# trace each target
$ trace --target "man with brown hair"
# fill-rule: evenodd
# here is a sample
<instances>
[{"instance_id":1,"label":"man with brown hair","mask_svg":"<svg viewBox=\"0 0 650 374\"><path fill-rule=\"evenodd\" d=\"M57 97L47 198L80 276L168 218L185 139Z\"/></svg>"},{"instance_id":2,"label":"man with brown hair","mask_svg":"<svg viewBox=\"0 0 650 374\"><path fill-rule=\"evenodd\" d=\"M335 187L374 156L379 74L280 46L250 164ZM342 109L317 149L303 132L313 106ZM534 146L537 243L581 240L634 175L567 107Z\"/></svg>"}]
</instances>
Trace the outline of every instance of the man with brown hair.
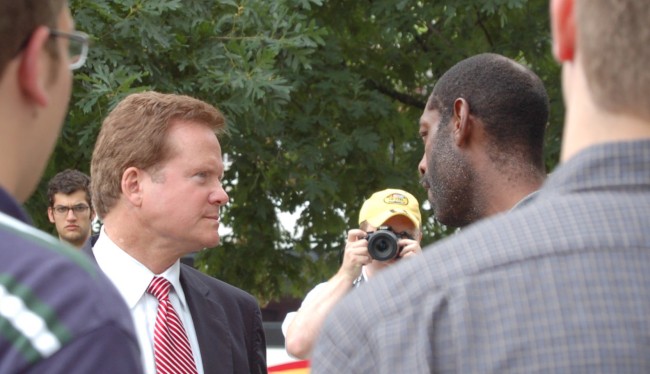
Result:
<instances>
[{"instance_id":1,"label":"man with brown hair","mask_svg":"<svg viewBox=\"0 0 650 374\"><path fill-rule=\"evenodd\" d=\"M493 373L565 372L650 373L650 208L650 105L650 74L646 66L650 58L650 8L645 0L554 0L550 3L554 56L563 64L562 85L567 109L560 166L550 176L532 201L508 214L489 218L468 227L456 236L424 250L422 260L405 262L383 272L367 285L367 292L342 300L326 321L312 359L312 373L371 373L472 372ZM433 134L424 135L428 166L435 162L430 157Z\"/></svg>"},{"instance_id":2,"label":"man with brown hair","mask_svg":"<svg viewBox=\"0 0 650 374\"><path fill-rule=\"evenodd\" d=\"M68 243L78 249L82 248L91 235L92 229L92 221L95 216L94 209L92 208L90 188L90 177L78 170L71 169L67 169L56 174L48 183L47 195L49 204L47 212L49 220L55 225L60 240Z\"/></svg>"},{"instance_id":3,"label":"man with brown hair","mask_svg":"<svg viewBox=\"0 0 650 374\"><path fill-rule=\"evenodd\" d=\"M225 120L220 111L206 103L188 96L150 92L130 95L120 102L105 119L96 143L91 162L92 192L95 209L104 224L92 249L86 248L118 289L130 308L135 324L146 372L152 374L166 367L171 372L206 373L266 373L265 339L259 306L250 294L202 273L178 261L183 255L219 245L220 207L228 203L228 196L223 187L224 168L218 136L225 131ZM176 326L177 334L167 335L165 326Z\"/></svg>"},{"instance_id":4,"label":"man with brown hair","mask_svg":"<svg viewBox=\"0 0 650 374\"><path fill-rule=\"evenodd\" d=\"M141 373L138 348L128 310L112 285L86 257L30 226L28 217L20 206L33 192L51 153L62 125L70 97L72 80L71 71L83 65L88 47L87 36L75 31L66 0L22 0L0 2L0 136L0 262L0 373Z\"/></svg>"}]
</instances>

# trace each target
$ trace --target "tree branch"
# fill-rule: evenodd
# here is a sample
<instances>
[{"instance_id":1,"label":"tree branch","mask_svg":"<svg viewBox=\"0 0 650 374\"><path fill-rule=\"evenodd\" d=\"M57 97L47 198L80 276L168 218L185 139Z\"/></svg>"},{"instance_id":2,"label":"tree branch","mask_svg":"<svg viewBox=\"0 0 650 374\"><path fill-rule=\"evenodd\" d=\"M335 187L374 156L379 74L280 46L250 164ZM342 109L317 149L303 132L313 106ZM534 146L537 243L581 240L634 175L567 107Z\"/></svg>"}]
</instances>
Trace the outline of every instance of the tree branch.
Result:
<instances>
[{"instance_id":1,"label":"tree branch","mask_svg":"<svg viewBox=\"0 0 650 374\"><path fill-rule=\"evenodd\" d=\"M480 12L476 6L474 6L477 18L477 22L476 23L481 29L485 35L488 43L489 43L490 47L494 47L494 44L492 39L487 29L482 20Z\"/></svg>"},{"instance_id":2,"label":"tree branch","mask_svg":"<svg viewBox=\"0 0 650 374\"><path fill-rule=\"evenodd\" d=\"M372 80L366 80L371 89L375 89L383 94L392 98L404 104L415 107L419 109L424 109L426 102L425 100L422 100L417 97L406 94L399 92L392 88L384 86Z\"/></svg>"}]
</instances>

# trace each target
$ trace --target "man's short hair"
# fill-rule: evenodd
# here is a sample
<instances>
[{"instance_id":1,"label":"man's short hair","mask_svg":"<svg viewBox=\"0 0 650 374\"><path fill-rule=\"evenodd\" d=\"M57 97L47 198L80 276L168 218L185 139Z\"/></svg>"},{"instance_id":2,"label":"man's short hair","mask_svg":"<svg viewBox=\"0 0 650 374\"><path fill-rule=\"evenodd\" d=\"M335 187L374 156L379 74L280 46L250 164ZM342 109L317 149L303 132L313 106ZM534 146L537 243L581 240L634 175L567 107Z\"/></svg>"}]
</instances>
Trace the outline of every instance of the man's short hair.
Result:
<instances>
[{"instance_id":1,"label":"man's short hair","mask_svg":"<svg viewBox=\"0 0 650 374\"><path fill-rule=\"evenodd\" d=\"M466 59L456 64L437 81L427 105L428 110L437 110L440 114L439 132L445 130L452 116L454 103L457 98L464 98L469 104L470 114L483 121L488 139L488 154L497 166L503 166L511 158L525 161L541 172L545 170L543 153L544 143L544 136L549 114L549 99L543 83L538 76L529 69L513 60L497 54L483 53Z\"/></svg>"},{"instance_id":2,"label":"man's short hair","mask_svg":"<svg viewBox=\"0 0 650 374\"><path fill-rule=\"evenodd\" d=\"M189 121L204 124L217 135L224 133L226 127L225 118L217 108L200 100L185 95L165 94L149 91L129 95L114 108L104 121L96 143L91 162L92 188L92 197L96 212L100 218L104 217L115 204L121 195L121 179L124 171L131 166L144 170L150 170L173 155L167 139L168 130L175 121Z\"/></svg>"},{"instance_id":3,"label":"man's short hair","mask_svg":"<svg viewBox=\"0 0 650 374\"><path fill-rule=\"evenodd\" d=\"M89 176L80 171L72 169L67 169L56 174L48 183L47 194L50 208L54 206L54 200L55 194L60 193L67 195L69 195L78 191L84 191L86 194L86 199L90 207L92 207L91 198L90 183L91 181Z\"/></svg>"},{"instance_id":4,"label":"man's short hair","mask_svg":"<svg viewBox=\"0 0 650 374\"><path fill-rule=\"evenodd\" d=\"M42 25L55 28L57 24L57 19L66 1L67 0L4 0L0 2L0 47L0 78L3 75L6 65L22 50L36 28ZM56 48L52 47L47 49L56 57Z\"/></svg>"},{"instance_id":5,"label":"man's short hair","mask_svg":"<svg viewBox=\"0 0 650 374\"><path fill-rule=\"evenodd\" d=\"M578 0L576 6L577 44L581 54L580 62L584 68L588 87L596 104L611 112L631 114L646 119L650 119L650 106L648 102L650 95L650 74L647 66L650 59L650 28L647 24L650 20L650 5L647 0Z\"/></svg>"}]
</instances>

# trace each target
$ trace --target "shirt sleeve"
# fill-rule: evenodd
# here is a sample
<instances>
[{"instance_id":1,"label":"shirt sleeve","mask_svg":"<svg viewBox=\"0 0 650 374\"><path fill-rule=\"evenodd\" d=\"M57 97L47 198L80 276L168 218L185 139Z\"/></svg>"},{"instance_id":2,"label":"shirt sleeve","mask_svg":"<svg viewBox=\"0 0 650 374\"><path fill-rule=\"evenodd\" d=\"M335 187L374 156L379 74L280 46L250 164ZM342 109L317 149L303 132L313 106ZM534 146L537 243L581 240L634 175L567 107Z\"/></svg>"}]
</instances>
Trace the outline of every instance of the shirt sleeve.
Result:
<instances>
[{"instance_id":1,"label":"shirt sleeve","mask_svg":"<svg viewBox=\"0 0 650 374\"><path fill-rule=\"evenodd\" d=\"M322 290L327 283L328 282L323 282L314 287L311 291L308 292L301 304L301 308L315 298ZM285 338L287 333L288 328L295 317L297 313L295 312L289 312L285 317L281 326L282 332Z\"/></svg>"},{"instance_id":2,"label":"shirt sleeve","mask_svg":"<svg viewBox=\"0 0 650 374\"><path fill-rule=\"evenodd\" d=\"M122 328L108 324L75 339L64 346L52 356L39 362L25 372L32 374L42 373L91 374L132 373L136 374L143 373L137 342L129 337Z\"/></svg>"}]
</instances>

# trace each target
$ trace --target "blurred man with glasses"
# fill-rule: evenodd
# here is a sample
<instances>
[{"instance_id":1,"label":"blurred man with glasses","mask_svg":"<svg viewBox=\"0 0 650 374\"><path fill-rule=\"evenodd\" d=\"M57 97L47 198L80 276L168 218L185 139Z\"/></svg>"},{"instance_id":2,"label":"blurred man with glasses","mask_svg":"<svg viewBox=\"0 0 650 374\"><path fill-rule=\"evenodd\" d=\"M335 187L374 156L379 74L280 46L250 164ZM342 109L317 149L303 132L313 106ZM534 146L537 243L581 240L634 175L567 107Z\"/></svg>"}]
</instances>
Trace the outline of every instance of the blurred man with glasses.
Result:
<instances>
[{"instance_id":1,"label":"blurred man with glasses","mask_svg":"<svg viewBox=\"0 0 650 374\"><path fill-rule=\"evenodd\" d=\"M66 114L72 86L72 70L83 65L87 52L87 37L75 31L71 15L65 0L4 0L0 5L0 147L0 373L140 373L139 351L128 309L114 287L84 255L31 226L29 218L20 205L33 193L56 142Z\"/></svg>"},{"instance_id":2,"label":"blurred man with glasses","mask_svg":"<svg viewBox=\"0 0 650 374\"><path fill-rule=\"evenodd\" d=\"M90 191L90 177L78 170L68 169L57 174L49 181L47 193L49 205L47 211L48 217L51 223L54 223L60 240L66 242L79 249L83 246L90 236L92 231L91 227L95 214L91 204Z\"/></svg>"}]
</instances>

